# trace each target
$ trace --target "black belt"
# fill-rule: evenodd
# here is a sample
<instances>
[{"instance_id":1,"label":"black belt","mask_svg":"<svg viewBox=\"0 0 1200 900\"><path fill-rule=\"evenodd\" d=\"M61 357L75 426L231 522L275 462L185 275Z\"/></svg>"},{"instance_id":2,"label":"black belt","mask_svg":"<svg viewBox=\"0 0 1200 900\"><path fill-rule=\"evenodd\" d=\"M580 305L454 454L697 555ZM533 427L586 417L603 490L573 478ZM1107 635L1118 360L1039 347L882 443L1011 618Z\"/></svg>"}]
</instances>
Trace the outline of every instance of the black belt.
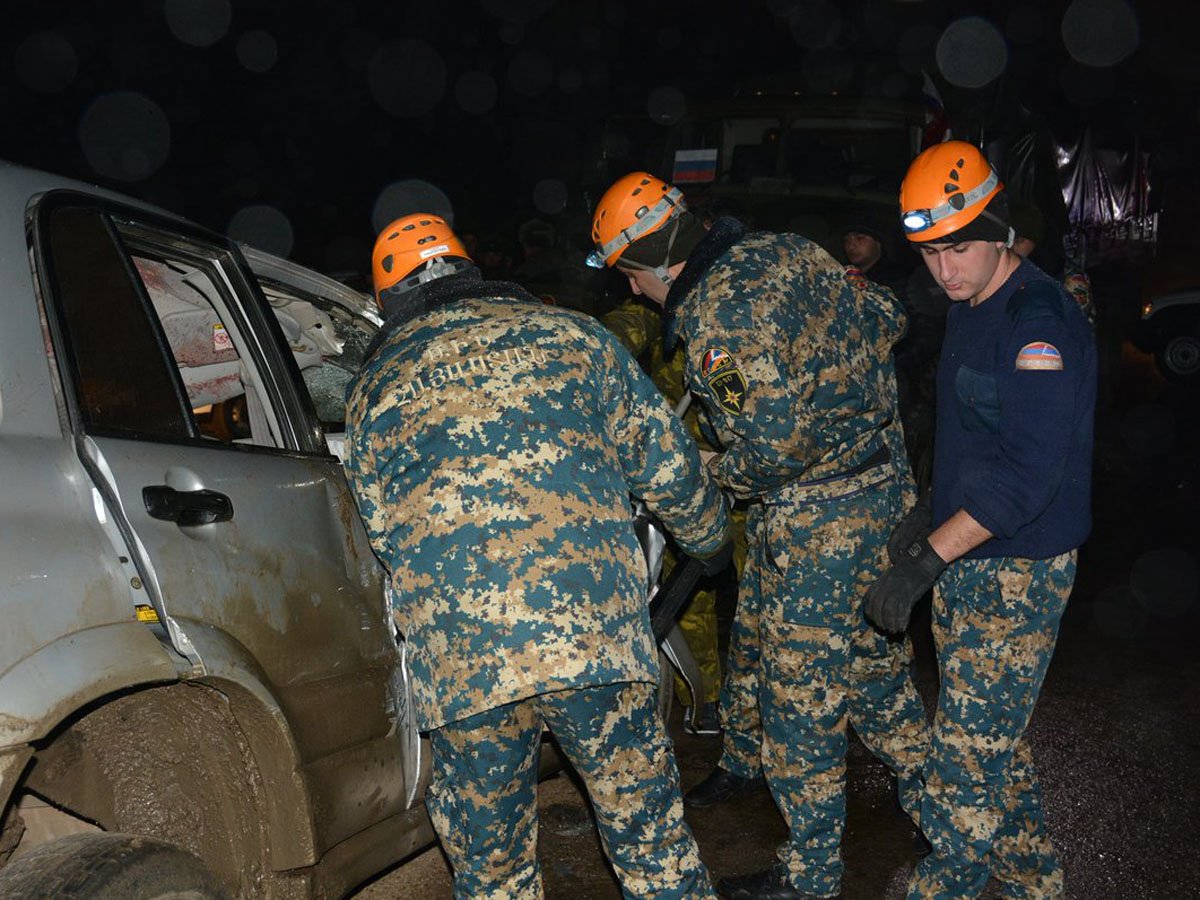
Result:
<instances>
[{"instance_id":1,"label":"black belt","mask_svg":"<svg viewBox=\"0 0 1200 900\"><path fill-rule=\"evenodd\" d=\"M809 481L795 482L793 486L802 487L813 486L849 478L889 462L892 457L886 444L881 446L865 460L856 466L844 472Z\"/></svg>"}]
</instances>

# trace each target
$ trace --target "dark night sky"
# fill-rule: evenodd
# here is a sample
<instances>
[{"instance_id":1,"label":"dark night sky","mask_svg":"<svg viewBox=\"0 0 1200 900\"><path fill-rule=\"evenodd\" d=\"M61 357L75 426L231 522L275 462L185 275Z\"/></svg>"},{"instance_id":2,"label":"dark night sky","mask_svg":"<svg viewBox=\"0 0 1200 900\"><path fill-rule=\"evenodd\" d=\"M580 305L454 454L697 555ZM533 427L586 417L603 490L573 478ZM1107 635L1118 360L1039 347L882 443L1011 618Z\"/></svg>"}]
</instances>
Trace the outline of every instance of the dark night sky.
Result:
<instances>
[{"instance_id":1,"label":"dark night sky","mask_svg":"<svg viewBox=\"0 0 1200 900\"><path fill-rule=\"evenodd\" d=\"M585 162L596 153L602 123L609 113L650 111L668 119L703 99L731 95L772 78L806 90L916 97L923 69L934 74L952 112L970 121L1003 121L1003 109L1019 100L1066 138L1089 122L1111 143L1129 142L1135 133L1162 152L1163 172L1186 182L1200 117L1200 64L1172 10L1190 5L1162 0L1010 0L1006 3L929 0L748 0L738 3L577 0L466 0L458 3L247 0L121 0L117 2L3 2L5 28L0 33L0 158L103 184L170 208L217 230L248 237L320 269L365 267L379 216L397 214L407 195L391 186L412 178L431 182L447 194L461 228L508 231L529 215L583 214ZM952 81L986 77L989 65L1004 72L979 89L956 89ZM702 18L700 8L726 11Z\"/></svg>"}]
</instances>

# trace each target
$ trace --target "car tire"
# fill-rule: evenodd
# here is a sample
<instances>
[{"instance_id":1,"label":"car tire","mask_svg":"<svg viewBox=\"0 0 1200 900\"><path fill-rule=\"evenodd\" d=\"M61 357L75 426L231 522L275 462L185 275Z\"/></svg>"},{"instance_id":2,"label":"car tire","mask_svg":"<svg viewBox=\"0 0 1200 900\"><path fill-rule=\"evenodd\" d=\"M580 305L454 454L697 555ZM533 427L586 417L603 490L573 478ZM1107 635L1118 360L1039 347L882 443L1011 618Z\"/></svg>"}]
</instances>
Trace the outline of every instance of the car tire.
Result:
<instances>
[{"instance_id":1,"label":"car tire","mask_svg":"<svg viewBox=\"0 0 1200 900\"><path fill-rule=\"evenodd\" d=\"M1200 378L1200 334L1184 332L1172 334L1161 344L1155 355L1157 368L1164 377L1173 381L1191 382Z\"/></svg>"},{"instance_id":2,"label":"car tire","mask_svg":"<svg viewBox=\"0 0 1200 900\"><path fill-rule=\"evenodd\" d=\"M140 836L111 833L68 835L34 848L0 870L0 895L8 900L40 900L48 897L85 900L229 900L229 896L216 878L197 857L173 845Z\"/></svg>"}]
</instances>

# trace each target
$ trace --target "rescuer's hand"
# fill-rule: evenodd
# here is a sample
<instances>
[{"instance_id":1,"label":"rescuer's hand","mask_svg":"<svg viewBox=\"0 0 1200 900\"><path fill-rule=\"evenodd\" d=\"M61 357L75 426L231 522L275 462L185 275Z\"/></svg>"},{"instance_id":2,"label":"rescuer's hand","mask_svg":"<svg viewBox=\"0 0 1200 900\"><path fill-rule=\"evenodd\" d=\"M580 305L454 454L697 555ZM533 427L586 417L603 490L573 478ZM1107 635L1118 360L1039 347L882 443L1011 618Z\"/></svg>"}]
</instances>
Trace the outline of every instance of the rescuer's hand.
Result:
<instances>
[{"instance_id":1,"label":"rescuer's hand","mask_svg":"<svg viewBox=\"0 0 1200 900\"><path fill-rule=\"evenodd\" d=\"M887 546L889 560L893 563L897 563L907 548L915 541L928 536L932 529L932 511L928 504L921 500L915 505L896 527L889 538Z\"/></svg>"},{"instance_id":2,"label":"rescuer's hand","mask_svg":"<svg viewBox=\"0 0 1200 900\"><path fill-rule=\"evenodd\" d=\"M886 633L901 633L907 628L914 605L933 585L947 564L930 546L927 536L922 536L900 552L898 560L867 590L866 617Z\"/></svg>"}]
</instances>

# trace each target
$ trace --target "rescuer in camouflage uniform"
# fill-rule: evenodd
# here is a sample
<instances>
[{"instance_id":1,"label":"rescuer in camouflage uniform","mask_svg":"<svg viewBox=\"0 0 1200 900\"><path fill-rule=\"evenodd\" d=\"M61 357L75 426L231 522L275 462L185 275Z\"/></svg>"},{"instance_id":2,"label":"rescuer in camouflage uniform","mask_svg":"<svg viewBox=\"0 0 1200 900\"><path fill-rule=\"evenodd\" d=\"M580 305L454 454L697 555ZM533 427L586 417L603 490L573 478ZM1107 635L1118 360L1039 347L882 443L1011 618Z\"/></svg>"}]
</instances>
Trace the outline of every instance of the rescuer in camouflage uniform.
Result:
<instances>
[{"instance_id":1,"label":"rescuer in camouflage uniform","mask_svg":"<svg viewBox=\"0 0 1200 900\"><path fill-rule=\"evenodd\" d=\"M935 583L933 628L940 672L940 688L920 817L921 829L933 847L908 884L910 900L977 897L994 874L1009 897L1052 898L1064 896L1064 874L1045 827L1039 790L1025 732L1045 676L1075 574L1077 548L1090 530L1090 474L1097 371L1095 343L1083 310L1058 283L1014 251L1004 186L976 146L953 140L927 149L912 162L900 191L902 224L928 269L952 301L938 369L932 508L916 507L897 528L888 546L893 564L868 591L867 615L887 631L904 631L915 602Z\"/></svg>"},{"instance_id":2,"label":"rescuer in camouflage uniform","mask_svg":"<svg viewBox=\"0 0 1200 900\"><path fill-rule=\"evenodd\" d=\"M381 233L374 253L376 293L387 319L351 389L347 411L347 468L373 548L391 573L396 624L406 639L419 729L430 731L434 774L426 805L454 869L456 897L539 897L542 883L536 856L536 775L543 723L549 726L588 787L603 842L627 897L711 897L711 885L683 816L676 765L656 707L657 655L646 609L646 563L633 529L629 493L637 495L663 521L686 552L727 564L728 511L686 432L649 380L611 334L589 316L544 305L516 285L483 281L448 226L434 215L398 219Z\"/></svg>"},{"instance_id":3,"label":"rescuer in camouflage uniform","mask_svg":"<svg viewBox=\"0 0 1200 900\"><path fill-rule=\"evenodd\" d=\"M647 173L633 173L617 181L602 198L593 221L594 262L618 266L635 291L663 304L669 328L686 342L685 381L704 406L724 450L707 464L719 484L736 497L761 500L764 511L750 542L756 554L745 570L757 579L761 672L759 695L763 733L762 768L791 833L775 866L759 873L722 879L717 889L730 898L834 897L839 893L842 870L839 845L845 820L846 721L899 778L903 804L912 810L920 792L920 769L929 743L924 711L908 672L912 649L907 641L890 642L867 623L863 613L864 592L886 564L885 542L912 488L897 418L891 347L903 330L903 314L893 297L850 275L819 246L795 235L747 234L736 219L718 219L708 232L684 208L681 192Z\"/></svg>"},{"instance_id":4,"label":"rescuer in camouflage uniform","mask_svg":"<svg viewBox=\"0 0 1200 900\"><path fill-rule=\"evenodd\" d=\"M720 730L716 712L722 689L722 668L719 649L716 608L717 594L715 587L707 586L697 590L677 621L704 680L703 696L691 697L683 680L675 676L676 693L685 706L684 729L691 734L717 734ZM661 312L632 298L601 317L601 321L613 332L634 357L640 360L661 392L673 407L677 407L685 393L683 378L684 355L680 352L666 353L663 348L663 324ZM746 558L746 513L744 505L735 507L731 512L733 527L733 564L740 578ZM683 421L701 449L709 452L717 450L702 426L698 408L694 403L684 412ZM677 560L668 547L664 562L663 578L669 575ZM745 679L741 672L731 676L740 681ZM756 745L761 736L756 733L754 739ZM756 681L757 672L748 675Z\"/></svg>"}]
</instances>

